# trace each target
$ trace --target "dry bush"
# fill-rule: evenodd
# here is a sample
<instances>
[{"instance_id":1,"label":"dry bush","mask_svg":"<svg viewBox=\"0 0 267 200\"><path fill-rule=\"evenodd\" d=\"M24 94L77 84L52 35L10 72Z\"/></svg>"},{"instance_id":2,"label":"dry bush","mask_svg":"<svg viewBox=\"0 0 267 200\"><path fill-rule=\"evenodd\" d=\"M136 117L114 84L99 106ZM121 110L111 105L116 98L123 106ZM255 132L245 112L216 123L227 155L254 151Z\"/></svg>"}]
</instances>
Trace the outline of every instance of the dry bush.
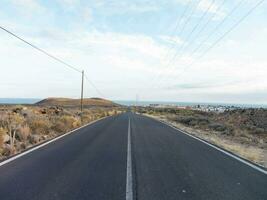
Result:
<instances>
[{"instance_id":1,"label":"dry bush","mask_svg":"<svg viewBox=\"0 0 267 200\"><path fill-rule=\"evenodd\" d=\"M14 153L19 152L24 149L28 147L29 144L36 144L45 140L66 132L81 126L80 111L76 108L65 108L49 107L45 108L35 107L19 108L21 107L8 107L8 108L0 110L0 127L2 127L0 130L0 155L4 156L8 156ZM89 109L85 109L83 113L83 123L88 123L97 119L107 116L112 115L117 113L113 109L91 108ZM6 141L6 145L4 144Z\"/></svg>"},{"instance_id":2,"label":"dry bush","mask_svg":"<svg viewBox=\"0 0 267 200\"><path fill-rule=\"evenodd\" d=\"M9 141L11 150L10 153L12 154L16 152L15 144L16 144L17 133L19 128L20 128L21 124L25 123L25 121L24 117L17 113L8 113L7 116L6 127L5 127L8 131L9 137Z\"/></svg>"},{"instance_id":3,"label":"dry bush","mask_svg":"<svg viewBox=\"0 0 267 200\"><path fill-rule=\"evenodd\" d=\"M0 147L1 149L4 143L4 135L5 135L7 131L3 128L1 126L0 131Z\"/></svg>"},{"instance_id":4,"label":"dry bush","mask_svg":"<svg viewBox=\"0 0 267 200\"><path fill-rule=\"evenodd\" d=\"M80 120L72 116L68 116L64 115L62 116L61 116L55 119L55 122L52 128L54 128L52 129L58 133L63 133L68 131L81 125Z\"/></svg>"},{"instance_id":5,"label":"dry bush","mask_svg":"<svg viewBox=\"0 0 267 200\"><path fill-rule=\"evenodd\" d=\"M39 143L41 140L41 136L36 134L34 135L30 135L29 138L29 143L34 144Z\"/></svg>"},{"instance_id":6,"label":"dry bush","mask_svg":"<svg viewBox=\"0 0 267 200\"><path fill-rule=\"evenodd\" d=\"M75 118L75 121L73 123L73 128L77 128L81 126L82 124L81 125L81 120L79 118Z\"/></svg>"},{"instance_id":7,"label":"dry bush","mask_svg":"<svg viewBox=\"0 0 267 200\"><path fill-rule=\"evenodd\" d=\"M87 115L83 115L82 117L83 119L83 123L88 123L94 120L93 116L91 114L89 115L88 113Z\"/></svg>"},{"instance_id":8,"label":"dry bush","mask_svg":"<svg viewBox=\"0 0 267 200\"><path fill-rule=\"evenodd\" d=\"M209 124L210 122L208 118L203 116L184 116L180 117L177 117L176 121L177 121L188 126L198 126L196 125L204 126Z\"/></svg>"},{"instance_id":9,"label":"dry bush","mask_svg":"<svg viewBox=\"0 0 267 200\"><path fill-rule=\"evenodd\" d=\"M210 123L208 127L212 130L219 131L217 132L222 132L226 130L228 128L224 125L219 123L211 123L211 125Z\"/></svg>"},{"instance_id":10,"label":"dry bush","mask_svg":"<svg viewBox=\"0 0 267 200\"><path fill-rule=\"evenodd\" d=\"M34 135L35 134L45 135L49 134L51 126L51 125L50 121L46 118L35 118L37 119L32 119L28 120L29 127L32 131Z\"/></svg>"},{"instance_id":11,"label":"dry bush","mask_svg":"<svg viewBox=\"0 0 267 200\"><path fill-rule=\"evenodd\" d=\"M31 130L29 126L28 125L24 125L20 127L18 131L18 136L21 141L26 142L29 137L31 133Z\"/></svg>"}]
</instances>

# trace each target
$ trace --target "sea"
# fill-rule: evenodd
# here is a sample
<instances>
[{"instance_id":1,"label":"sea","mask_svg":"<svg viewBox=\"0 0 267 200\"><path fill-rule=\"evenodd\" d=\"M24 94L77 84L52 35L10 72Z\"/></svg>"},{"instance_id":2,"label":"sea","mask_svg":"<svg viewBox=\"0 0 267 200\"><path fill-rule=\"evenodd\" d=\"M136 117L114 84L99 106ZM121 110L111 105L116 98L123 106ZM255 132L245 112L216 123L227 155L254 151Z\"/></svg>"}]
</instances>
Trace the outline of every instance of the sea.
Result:
<instances>
[{"instance_id":1,"label":"sea","mask_svg":"<svg viewBox=\"0 0 267 200\"><path fill-rule=\"evenodd\" d=\"M43 99L33 98L0 98L0 104L32 104L37 103L37 102L42 100Z\"/></svg>"},{"instance_id":2,"label":"sea","mask_svg":"<svg viewBox=\"0 0 267 200\"><path fill-rule=\"evenodd\" d=\"M225 106L230 107L230 106L242 108L267 108L267 104L248 104L222 103L218 103L198 102L182 102L162 101L137 101L139 102L128 100L112 100L116 103L127 106L135 106L136 104L140 106L148 106L152 104L168 105L177 106L195 106L199 105L206 106ZM0 98L0 104L33 104L37 102L42 100L43 99L33 98Z\"/></svg>"}]
</instances>

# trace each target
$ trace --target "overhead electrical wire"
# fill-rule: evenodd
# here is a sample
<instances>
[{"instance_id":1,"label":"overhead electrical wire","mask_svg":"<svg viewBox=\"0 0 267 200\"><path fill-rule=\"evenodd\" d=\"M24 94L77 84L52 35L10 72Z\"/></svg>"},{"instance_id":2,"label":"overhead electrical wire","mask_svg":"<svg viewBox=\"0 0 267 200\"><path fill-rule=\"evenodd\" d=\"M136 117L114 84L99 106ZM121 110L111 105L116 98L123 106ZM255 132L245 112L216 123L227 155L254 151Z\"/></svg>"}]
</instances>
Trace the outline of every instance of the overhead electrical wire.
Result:
<instances>
[{"instance_id":1,"label":"overhead electrical wire","mask_svg":"<svg viewBox=\"0 0 267 200\"><path fill-rule=\"evenodd\" d=\"M171 37L174 37L177 30L178 30L179 26L185 15L189 9L193 0L192 0L188 2L183 12L182 13L182 14L177 21L177 22L173 31L171 35ZM166 55L164 59L165 60L169 54L171 50L175 47L175 41L172 41L170 49L169 47Z\"/></svg>"},{"instance_id":2,"label":"overhead electrical wire","mask_svg":"<svg viewBox=\"0 0 267 200\"><path fill-rule=\"evenodd\" d=\"M213 5L214 7L215 0L213 0L207 8L203 13L201 16L199 21L193 28L189 33L186 40L189 40L194 32L195 32L200 25L203 21L206 16L211 8L212 8ZM185 41L182 45L176 52L172 58L165 67L165 69L171 67L172 61L172 60L176 59L177 56L183 53L183 49L188 46L186 42ZM164 71L162 70L159 74L157 78L158 79L162 78L162 74L160 74ZM201 2L200 0L197 5L196 4L195 8L196 10ZM191 18L193 12L192 12L189 18ZM153 88L157 87L156 86L155 84Z\"/></svg>"},{"instance_id":3,"label":"overhead electrical wire","mask_svg":"<svg viewBox=\"0 0 267 200\"><path fill-rule=\"evenodd\" d=\"M195 64L198 60L202 58L212 49L222 40L231 32L240 24L257 8L266 0L262 0L257 3L250 9L246 13L245 15L244 15L235 23L225 32L207 49L199 56L193 61L183 69L183 71L176 76L175 77L176 79L180 77L183 73Z\"/></svg>"},{"instance_id":4,"label":"overhead electrical wire","mask_svg":"<svg viewBox=\"0 0 267 200\"><path fill-rule=\"evenodd\" d=\"M199 44L191 53L190 51L189 57L191 57L204 45L211 36L216 33L218 29L224 25L224 24L232 15L242 4L245 1L241 0L240 0L232 10L231 8L231 11L223 18L221 22L216 25L215 28L212 29L212 31L210 31L207 37L201 42ZM173 71L175 68L175 66L173 66L171 70L168 73L169 76ZM174 59L169 63L172 64L172 66L175 61L175 59Z\"/></svg>"},{"instance_id":5,"label":"overhead electrical wire","mask_svg":"<svg viewBox=\"0 0 267 200\"><path fill-rule=\"evenodd\" d=\"M193 5L194 0L189 0L185 8L182 13L181 17L178 19L175 27L171 35L171 37L174 37L176 32L177 32L179 27L181 27L178 25L180 25L187 12L190 10L190 6ZM163 60L166 60L168 57L171 51L175 46L175 41L171 41L171 46L169 48L165 48L167 49L167 52L164 57ZM158 76L160 76L161 71L157 71L157 74L155 75L151 81L152 84ZM180 28L179 34L177 35L180 35L183 28Z\"/></svg>"},{"instance_id":6,"label":"overhead electrical wire","mask_svg":"<svg viewBox=\"0 0 267 200\"><path fill-rule=\"evenodd\" d=\"M83 71L69 64L61 59L60 59L44 50L31 43L14 33L8 30L2 26L0 26L0 30L1 29L14 37L25 43L35 49L44 54L60 63L73 70L82 74ZM92 85L97 92L100 96L104 97L104 96L92 81L90 81L90 80L86 74L84 74L85 78L90 85Z\"/></svg>"},{"instance_id":7,"label":"overhead electrical wire","mask_svg":"<svg viewBox=\"0 0 267 200\"><path fill-rule=\"evenodd\" d=\"M187 25L191 19L193 15L198 7L201 1L202 1L204 0L199 0L195 2L197 3L193 5L195 6L193 7L190 14L183 25L181 29L179 34L178 34L181 38L183 34L185 29L186 29Z\"/></svg>"},{"instance_id":8,"label":"overhead electrical wire","mask_svg":"<svg viewBox=\"0 0 267 200\"><path fill-rule=\"evenodd\" d=\"M76 71L77 72L82 73L82 71L75 67L56 57L44 50L31 43L20 37L14 33L1 26L0 25L0 29L1 29L14 37L20 40L28 45L32 47L40 52L41 52L53 59L70 68Z\"/></svg>"},{"instance_id":9,"label":"overhead electrical wire","mask_svg":"<svg viewBox=\"0 0 267 200\"><path fill-rule=\"evenodd\" d=\"M204 25L204 26L201 27L199 31L198 31L196 35L200 35L205 29L214 18L219 10L223 7L226 2L226 0L223 0L221 4L217 7L216 11L214 12L213 13L208 19ZM194 37L192 41L189 42L192 44L194 44L195 40L199 37ZM191 46L189 46L184 50L186 50Z\"/></svg>"},{"instance_id":10,"label":"overhead electrical wire","mask_svg":"<svg viewBox=\"0 0 267 200\"><path fill-rule=\"evenodd\" d=\"M199 5L199 3L203 0L197 0L194 5L193 2L195 1L191 0L188 4L185 10L187 11L190 7L190 6L193 6L193 9L192 7L190 14L189 12L189 16L185 19L185 21L182 26L180 30L178 35L181 36L182 36L183 33L187 25L191 19L193 15L195 12L195 11ZM154 77L151 81L151 82L151 86L153 82L154 84L154 81L158 79L163 71L164 70L160 70ZM174 46L170 48L169 51L172 51L170 50L176 46L174 45L172 45ZM184 12L183 17L185 13L186 15L186 12ZM192 2L192 5L191 4Z\"/></svg>"},{"instance_id":11,"label":"overhead electrical wire","mask_svg":"<svg viewBox=\"0 0 267 200\"><path fill-rule=\"evenodd\" d=\"M212 7L213 5L214 7L215 0L212 0L212 1L200 18L199 22L196 24L190 32L185 40L186 41L190 41L192 35L197 29L204 20L204 19L209 12ZM183 46L181 48L180 53L183 52L184 48L190 45L185 45L188 43L183 43Z\"/></svg>"},{"instance_id":12,"label":"overhead electrical wire","mask_svg":"<svg viewBox=\"0 0 267 200\"><path fill-rule=\"evenodd\" d=\"M96 86L88 77L85 73L84 77L85 75L85 80L91 85L102 98L105 98L105 94L104 96L103 94Z\"/></svg>"},{"instance_id":13,"label":"overhead electrical wire","mask_svg":"<svg viewBox=\"0 0 267 200\"><path fill-rule=\"evenodd\" d=\"M233 13L245 2L242 0L240 0L237 5L233 8L225 18L218 24L217 25L209 34L205 39L201 42L200 43L197 47L198 48L196 48L191 52L191 56L201 48L203 44L205 44L208 40L209 39L216 33L219 28L220 30L220 27L224 25L224 24L227 20L227 19L233 15L231 14L235 14Z\"/></svg>"}]
</instances>

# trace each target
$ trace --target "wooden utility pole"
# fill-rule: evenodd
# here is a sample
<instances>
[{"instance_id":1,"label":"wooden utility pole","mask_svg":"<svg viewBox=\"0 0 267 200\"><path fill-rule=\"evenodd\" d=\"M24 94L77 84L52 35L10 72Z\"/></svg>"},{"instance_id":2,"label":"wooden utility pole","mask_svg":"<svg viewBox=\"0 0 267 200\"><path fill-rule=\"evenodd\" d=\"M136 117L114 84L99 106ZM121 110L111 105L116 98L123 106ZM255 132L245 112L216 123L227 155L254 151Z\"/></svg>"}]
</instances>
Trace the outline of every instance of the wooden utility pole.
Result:
<instances>
[{"instance_id":1,"label":"wooden utility pole","mask_svg":"<svg viewBox=\"0 0 267 200\"><path fill-rule=\"evenodd\" d=\"M83 113L83 97L84 83L84 70L82 70L82 77L81 92L81 103L80 101L81 106L80 104L81 108L80 106L81 112L81 123L83 123L83 115L82 117Z\"/></svg>"}]
</instances>

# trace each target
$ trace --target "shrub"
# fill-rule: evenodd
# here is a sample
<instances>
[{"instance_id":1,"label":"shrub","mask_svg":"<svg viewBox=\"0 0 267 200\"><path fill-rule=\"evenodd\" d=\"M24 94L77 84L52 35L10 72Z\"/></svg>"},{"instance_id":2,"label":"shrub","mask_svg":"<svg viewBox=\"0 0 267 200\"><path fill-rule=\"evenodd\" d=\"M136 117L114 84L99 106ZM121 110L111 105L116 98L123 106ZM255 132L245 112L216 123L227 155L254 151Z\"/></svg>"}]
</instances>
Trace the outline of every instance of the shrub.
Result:
<instances>
[{"instance_id":1,"label":"shrub","mask_svg":"<svg viewBox=\"0 0 267 200\"><path fill-rule=\"evenodd\" d=\"M201 126L205 125L209 123L209 121L206 117L198 116L194 117L196 116L184 116L186 117L181 117L177 118L177 121L186 125L190 126L194 126L198 125Z\"/></svg>"},{"instance_id":2,"label":"shrub","mask_svg":"<svg viewBox=\"0 0 267 200\"><path fill-rule=\"evenodd\" d=\"M5 135L7 131L3 128L1 126L0 131L0 148L2 148L4 141L4 135Z\"/></svg>"},{"instance_id":3,"label":"shrub","mask_svg":"<svg viewBox=\"0 0 267 200\"><path fill-rule=\"evenodd\" d=\"M30 135L29 137L29 141L31 144L35 144L40 142L41 140L41 136L37 134L33 135Z\"/></svg>"},{"instance_id":4,"label":"shrub","mask_svg":"<svg viewBox=\"0 0 267 200\"><path fill-rule=\"evenodd\" d=\"M221 132L225 131L227 128L225 125L218 123L213 123L209 125L209 128L216 131Z\"/></svg>"},{"instance_id":5,"label":"shrub","mask_svg":"<svg viewBox=\"0 0 267 200\"><path fill-rule=\"evenodd\" d=\"M18 131L18 136L20 140L26 142L31 133L31 130L29 126L28 125L24 125L20 127Z\"/></svg>"},{"instance_id":6,"label":"shrub","mask_svg":"<svg viewBox=\"0 0 267 200\"><path fill-rule=\"evenodd\" d=\"M187 125L191 125L194 120L195 122L195 118L193 117L179 117L181 118L177 118L177 121Z\"/></svg>"},{"instance_id":7,"label":"shrub","mask_svg":"<svg viewBox=\"0 0 267 200\"><path fill-rule=\"evenodd\" d=\"M83 115L83 123L88 123L92 121L93 121L93 116L86 114L88 115Z\"/></svg>"},{"instance_id":8,"label":"shrub","mask_svg":"<svg viewBox=\"0 0 267 200\"><path fill-rule=\"evenodd\" d=\"M34 134L38 134L45 135L49 134L50 129L51 125L51 123L47 120L49 119L44 118L40 118L38 119L33 119L29 120L29 127L32 131Z\"/></svg>"},{"instance_id":9,"label":"shrub","mask_svg":"<svg viewBox=\"0 0 267 200\"><path fill-rule=\"evenodd\" d=\"M262 128L257 128L254 130L254 134L261 134L266 133L264 129Z\"/></svg>"},{"instance_id":10,"label":"shrub","mask_svg":"<svg viewBox=\"0 0 267 200\"><path fill-rule=\"evenodd\" d=\"M54 128L52 129L59 133L63 133L68 131L74 128L75 128L80 125L80 121L76 118L71 116L64 116L66 115L56 118L55 124L54 124L52 128Z\"/></svg>"},{"instance_id":11,"label":"shrub","mask_svg":"<svg viewBox=\"0 0 267 200\"><path fill-rule=\"evenodd\" d=\"M73 123L73 128L76 128L81 126L82 124L81 125L81 120L77 118L75 118L75 121Z\"/></svg>"}]
</instances>

